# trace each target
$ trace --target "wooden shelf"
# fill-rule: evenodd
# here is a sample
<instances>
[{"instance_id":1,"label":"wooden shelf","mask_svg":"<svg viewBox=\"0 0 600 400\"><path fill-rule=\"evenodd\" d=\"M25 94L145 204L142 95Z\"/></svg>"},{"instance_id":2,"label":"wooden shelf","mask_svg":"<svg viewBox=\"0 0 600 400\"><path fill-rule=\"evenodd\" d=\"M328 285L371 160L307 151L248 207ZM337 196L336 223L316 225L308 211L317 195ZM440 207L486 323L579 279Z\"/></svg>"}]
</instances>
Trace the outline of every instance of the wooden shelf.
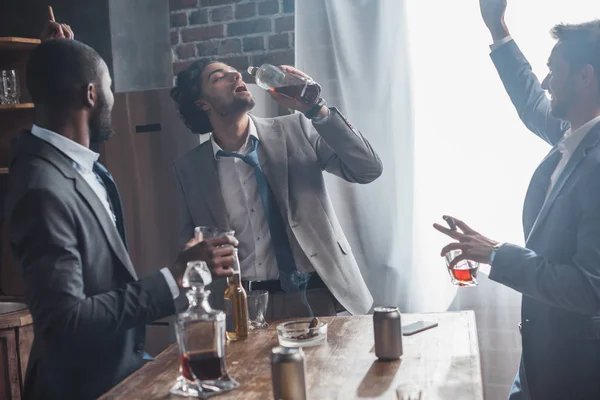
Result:
<instances>
[{"instance_id":1,"label":"wooden shelf","mask_svg":"<svg viewBox=\"0 0 600 400\"><path fill-rule=\"evenodd\" d=\"M25 302L25 297L23 296L9 296L1 294L0 295L0 303L3 302Z\"/></svg>"},{"instance_id":2,"label":"wooden shelf","mask_svg":"<svg viewBox=\"0 0 600 400\"><path fill-rule=\"evenodd\" d=\"M13 37L0 37L0 50L6 50L27 49L31 49L41 43L40 39L29 38Z\"/></svg>"},{"instance_id":3,"label":"wooden shelf","mask_svg":"<svg viewBox=\"0 0 600 400\"><path fill-rule=\"evenodd\" d=\"M24 109L30 109L34 108L34 104L32 103L19 103L17 104L0 104L0 111L5 110Z\"/></svg>"},{"instance_id":4,"label":"wooden shelf","mask_svg":"<svg viewBox=\"0 0 600 400\"><path fill-rule=\"evenodd\" d=\"M0 37L0 69L12 69L16 71L17 76L20 87L20 104L0 104L0 204L6 200L9 172L8 167L11 161L10 152L10 144L13 138L25 129L31 127L34 119L34 105L28 92L26 78L26 68L28 60L41 41L36 38L12 37ZM0 221L0 296L20 296L25 293L19 278L19 269L12 256L6 230L6 221ZM0 390L0 398L3 398L4 390L4 377L2 373L2 350L0 350Z\"/></svg>"}]
</instances>

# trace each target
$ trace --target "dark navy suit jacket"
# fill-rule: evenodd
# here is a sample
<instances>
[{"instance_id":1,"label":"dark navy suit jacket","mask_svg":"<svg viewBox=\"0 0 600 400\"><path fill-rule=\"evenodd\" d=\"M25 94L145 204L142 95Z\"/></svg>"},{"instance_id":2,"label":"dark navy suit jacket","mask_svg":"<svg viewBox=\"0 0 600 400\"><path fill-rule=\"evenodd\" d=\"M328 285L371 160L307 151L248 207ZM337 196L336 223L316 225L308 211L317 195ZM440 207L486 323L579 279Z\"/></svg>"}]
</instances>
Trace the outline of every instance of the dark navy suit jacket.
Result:
<instances>
[{"instance_id":1,"label":"dark navy suit jacket","mask_svg":"<svg viewBox=\"0 0 600 400\"><path fill-rule=\"evenodd\" d=\"M599 393L600 379L600 123L593 127L574 152L546 198L551 176L561 156L557 147L570 125L551 116L550 103L526 59L513 40L492 52L491 56L506 89L520 117L529 129L553 147L533 175L525 200L522 219L526 242L525 248L509 244L503 245L494 258L490 278L523 294L522 303L522 359L531 397L535 399L576 399Z\"/></svg>"}]
</instances>

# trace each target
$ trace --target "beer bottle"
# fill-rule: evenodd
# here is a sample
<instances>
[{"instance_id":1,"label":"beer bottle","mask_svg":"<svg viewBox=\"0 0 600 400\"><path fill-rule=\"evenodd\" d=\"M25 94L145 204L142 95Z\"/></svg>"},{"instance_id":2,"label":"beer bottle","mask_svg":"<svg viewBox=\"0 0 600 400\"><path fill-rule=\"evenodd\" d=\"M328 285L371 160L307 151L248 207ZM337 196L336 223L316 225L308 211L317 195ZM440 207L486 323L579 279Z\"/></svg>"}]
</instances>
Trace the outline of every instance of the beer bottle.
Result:
<instances>
[{"instance_id":1,"label":"beer bottle","mask_svg":"<svg viewBox=\"0 0 600 400\"><path fill-rule=\"evenodd\" d=\"M227 278L227 287L224 294L224 298L226 321L226 335L229 340L241 340L247 338L249 322L248 317L248 308L247 295L241 283L241 276L240 265L238 255L238 250L234 248L234 256L233 275Z\"/></svg>"}]
</instances>

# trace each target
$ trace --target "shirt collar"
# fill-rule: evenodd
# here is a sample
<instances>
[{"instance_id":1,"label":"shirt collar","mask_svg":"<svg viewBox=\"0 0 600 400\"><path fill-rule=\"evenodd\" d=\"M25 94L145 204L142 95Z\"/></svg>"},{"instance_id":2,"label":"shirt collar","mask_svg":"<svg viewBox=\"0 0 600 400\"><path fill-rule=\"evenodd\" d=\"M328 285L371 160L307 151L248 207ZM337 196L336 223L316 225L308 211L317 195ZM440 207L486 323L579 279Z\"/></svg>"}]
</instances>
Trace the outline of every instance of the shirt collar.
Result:
<instances>
[{"instance_id":1,"label":"shirt collar","mask_svg":"<svg viewBox=\"0 0 600 400\"><path fill-rule=\"evenodd\" d=\"M57 133L33 124L31 131L33 135L57 148L69 157L72 161L85 170L92 171L94 163L98 159L99 154L80 144L68 138Z\"/></svg>"},{"instance_id":2,"label":"shirt collar","mask_svg":"<svg viewBox=\"0 0 600 400\"><path fill-rule=\"evenodd\" d=\"M596 124L600 122L600 116L597 117L589 121L578 129L574 131L568 130L565 134L563 140L559 143L558 148L561 153L566 153L572 154L580 143Z\"/></svg>"},{"instance_id":3,"label":"shirt collar","mask_svg":"<svg viewBox=\"0 0 600 400\"><path fill-rule=\"evenodd\" d=\"M253 136L258 140L259 139L257 134L256 127L251 117L249 117L248 133L246 141L242 147L238 151L238 153L245 154L248 147L250 137ZM214 135L212 133L210 138L213 152L215 159L221 158L217 156L217 152L223 149L218 145L214 139Z\"/></svg>"}]
</instances>

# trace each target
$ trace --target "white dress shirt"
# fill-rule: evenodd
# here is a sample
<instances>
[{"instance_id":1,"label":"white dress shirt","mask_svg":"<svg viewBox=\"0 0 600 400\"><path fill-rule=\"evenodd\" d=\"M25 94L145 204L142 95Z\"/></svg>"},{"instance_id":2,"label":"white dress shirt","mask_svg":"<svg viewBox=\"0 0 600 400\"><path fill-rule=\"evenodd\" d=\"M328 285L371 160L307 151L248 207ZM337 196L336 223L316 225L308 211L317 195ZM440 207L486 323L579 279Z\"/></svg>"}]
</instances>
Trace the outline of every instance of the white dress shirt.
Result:
<instances>
[{"instance_id":1,"label":"white dress shirt","mask_svg":"<svg viewBox=\"0 0 600 400\"><path fill-rule=\"evenodd\" d=\"M94 162L98 160L99 154L80 144L50 130L33 125L31 132L33 135L57 148L67 156L72 162L73 166L95 193L103 205L116 228L116 219L110 203L106 189L98 176L93 171ZM174 299L179 296L179 289L169 269L164 267L161 271L166 280Z\"/></svg>"},{"instance_id":2,"label":"white dress shirt","mask_svg":"<svg viewBox=\"0 0 600 400\"><path fill-rule=\"evenodd\" d=\"M241 275L244 280L256 280L261 281L278 279L279 275L274 249L269 228L261 201L253 168L237 157L220 157L216 154L221 149L211 134L211 143L217 166L217 170L226 213L230 228L235 231L235 235L239 242L239 252ZM255 123L249 117L248 137L245 144L236 152L243 155L247 154L250 149L249 137L253 136L258 140ZM311 265L301 265L301 261L296 260L296 265L299 272L307 273L315 271ZM265 160L259 160L263 166Z\"/></svg>"},{"instance_id":3,"label":"white dress shirt","mask_svg":"<svg viewBox=\"0 0 600 400\"><path fill-rule=\"evenodd\" d=\"M574 152L585 137L600 120L600 116L597 117L589 121L578 129L572 132L571 129L567 130L558 145L558 149L561 153L562 157L551 177L551 182L547 194L548 195Z\"/></svg>"},{"instance_id":4,"label":"white dress shirt","mask_svg":"<svg viewBox=\"0 0 600 400\"><path fill-rule=\"evenodd\" d=\"M512 41L512 37L513 36L509 35L505 37L497 41L496 41L490 45L490 49L492 52L506 43L508 43L511 39Z\"/></svg>"}]
</instances>

